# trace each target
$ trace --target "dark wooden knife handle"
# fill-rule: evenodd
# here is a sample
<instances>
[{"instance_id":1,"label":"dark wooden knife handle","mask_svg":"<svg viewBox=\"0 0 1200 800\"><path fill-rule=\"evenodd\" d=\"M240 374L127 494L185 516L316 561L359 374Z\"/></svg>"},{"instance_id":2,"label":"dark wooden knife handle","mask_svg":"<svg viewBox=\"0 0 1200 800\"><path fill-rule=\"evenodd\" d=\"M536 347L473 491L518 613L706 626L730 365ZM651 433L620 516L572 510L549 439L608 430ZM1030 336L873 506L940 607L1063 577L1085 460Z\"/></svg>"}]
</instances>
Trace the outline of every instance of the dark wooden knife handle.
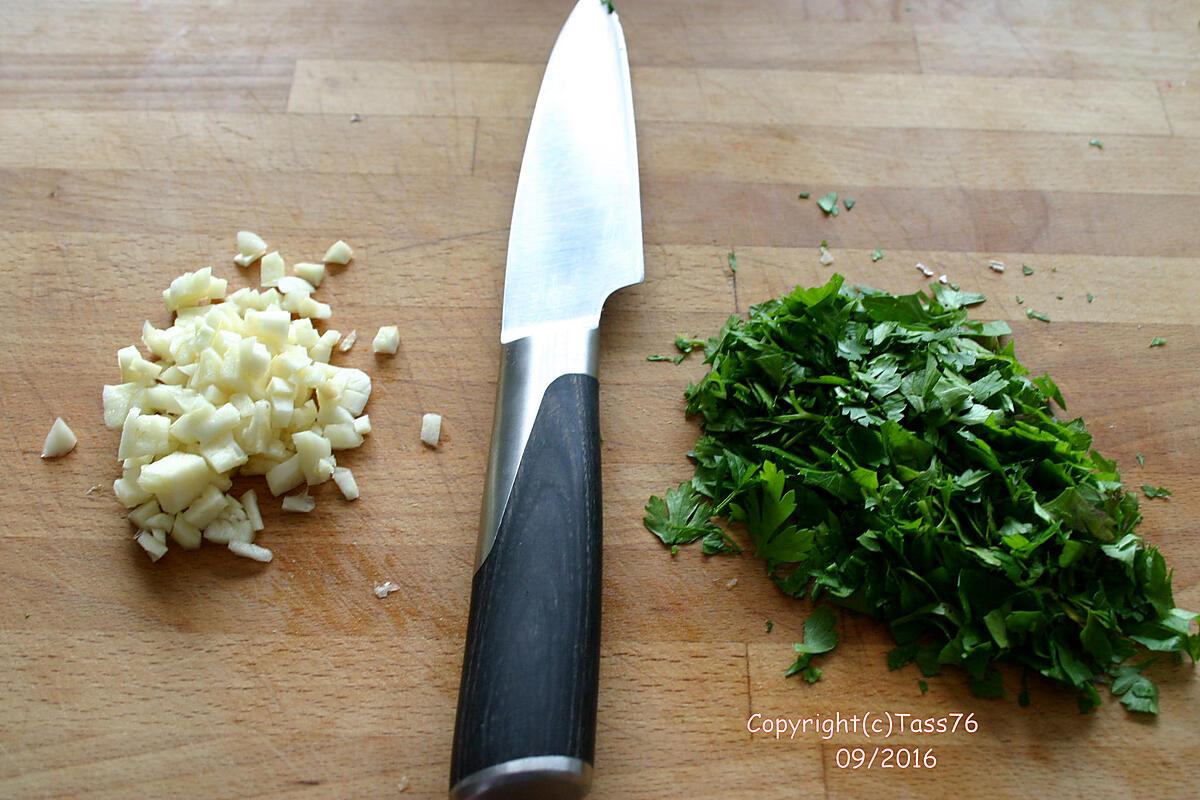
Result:
<instances>
[{"instance_id":1,"label":"dark wooden knife handle","mask_svg":"<svg viewBox=\"0 0 1200 800\"><path fill-rule=\"evenodd\" d=\"M594 753L600 634L601 538L601 493L598 418L598 381L589 374L566 374L555 379L544 392L494 543L474 577L451 765L451 793L453 798L518 798L564 800L586 795Z\"/></svg>"}]
</instances>

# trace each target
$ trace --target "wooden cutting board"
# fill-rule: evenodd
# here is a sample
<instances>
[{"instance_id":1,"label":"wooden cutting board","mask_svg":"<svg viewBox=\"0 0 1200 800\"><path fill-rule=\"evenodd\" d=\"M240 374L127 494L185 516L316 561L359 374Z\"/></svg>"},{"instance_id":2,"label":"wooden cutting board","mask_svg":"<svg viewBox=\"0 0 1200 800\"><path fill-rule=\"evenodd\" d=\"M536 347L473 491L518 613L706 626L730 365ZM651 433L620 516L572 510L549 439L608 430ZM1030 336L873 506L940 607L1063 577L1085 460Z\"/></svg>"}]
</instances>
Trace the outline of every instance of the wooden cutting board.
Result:
<instances>
[{"instance_id":1,"label":"wooden cutting board","mask_svg":"<svg viewBox=\"0 0 1200 800\"><path fill-rule=\"evenodd\" d=\"M547 0L165 3L6 0L0 10L0 394L5 402L0 520L0 793L5 798L375 798L444 796L495 374L506 233L528 119L547 54L571 3ZM1195 304L1200 294L1200 39L1194 2L748 2L620 1L631 54L644 192L646 283L615 296L605 314L601 371L606 547L601 713L594 798L662 798L1193 797L1200 767L1199 685L1190 666L1159 665L1163 715L1135 720L1112 700L1088 717L1046 683L1035 683L1032 708L1005 701L972 698L960 673L935 678L922 696L914 670L886 671L887 634L875 623L844 615L840 646L813 687L782 677L809 606L780 596L751 557L708 559L688 550L671 559L640 525L645 498L686 477L696 427L682 416L681 390L704 366L646 363L646 354L670 352L675 334L711 335L727 316L798 284L825 280L816 245L826 239L847 278L898 291L918 288L917 260L991 298L978 314L1012 321L1018 353L1033 368L1050 372L1130 483L1170 486L1172 499L1144 502L1144 531L1174 566L1178 605L1200 609L1198 343ZM347 505L326 485L311 516L266 513L274 563L262 567L212 547L150 563L136 547L111 492L117 436L100 423L100 385L116 380L115 349L136 342L142 320L167 321L158 293L177 273L210 263L236 287L257 279L230 264L238 228L260 232L290 261L317 259L335 238L349 239L358 255L320 288L339 330L357 329L363 344L339 360L374 376L369 442L348 457L364 496ZM777 739L747 730L765 719L970 714L975 732L867 738L850 733ZM856 747L920 747L922 768L842 768ZM77 451L52 464L38 459L43 435L59 414L79 433ZM381 324L399 324L402 350L377 360L365 344ZM432 452L417 442L421 413L445 415L444 445ZM825 219L814 200L830 190L856 199L855 210ZM371 587L389 578L403 589L380 601ZM736 285L724 262L731 247L739 254ZM1025 318L1029 307L1050 315L1051 324Z\"/></svg>"}]
</instances>

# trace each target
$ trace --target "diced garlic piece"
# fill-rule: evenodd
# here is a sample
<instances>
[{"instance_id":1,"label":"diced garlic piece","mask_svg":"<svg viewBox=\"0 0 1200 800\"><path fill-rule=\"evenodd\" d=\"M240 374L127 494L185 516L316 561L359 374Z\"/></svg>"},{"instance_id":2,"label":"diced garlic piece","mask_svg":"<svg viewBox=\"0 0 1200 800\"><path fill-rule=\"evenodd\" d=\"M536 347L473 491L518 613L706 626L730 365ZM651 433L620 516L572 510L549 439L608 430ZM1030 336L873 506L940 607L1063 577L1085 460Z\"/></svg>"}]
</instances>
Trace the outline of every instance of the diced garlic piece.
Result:
<instances>
[{"instance_id":1,"label":"diced garlic piece","mask_svg":"<svg viewBox=\"0 0 1200 800\"><path fill-rule=\"evenodd\" d=\"M181 514L174 518L174 522L171 531L171 536L182 548L190 550L197 549L201 546L202 531L187 521Z\"/></svg>"},{"instance_id":2,"label":"diced garlic piece","mask_svg":"<svg viewBox=\"0 0 1200 800\"><path fill-rule=\"evenodd\" d=\"M399 339L398 326L391 325L380 327L374 339L372 345L373 352L383 354L395 354L399 348Z\"/></svg>"},{"instance_id":3,"label":"diced garlic piece","mask_svg":"<svg viewBox=\"0 0 1200 800\"><path fill-rule=\"evenodd\" d=\"M420 437L422 442L429 447L437 447L439 442L442 422L441 415L434 413L425 413L422 418L421 432Z\"/></svg>"},{"instance_id":4,"label":"diced garlic piece","mask_svg":"<svg viewBox=\"0 0 1200 800\"><path fill-rule=\"evenodd\" d=\"M218 517L225 507L225 496L216 486L209 484L203 492L179 517L199 529L205 528L210 522Z\"/></svg>"},{"instance_id":5,"label":"diced garlic piece","mask_svg":"<svg viewBox=\"0 0 1200 800\"><path fill-rule=\"evenodd\" d=\"M169 330L160 330L155 328L147 319L143 324L142 337L142 342L151 353L160 358L169 358L171 354L170 349L172 335Z\"/></svg>"},{"instance_id":6,"label":"diced garlic piece","mask_svg":"<svg viewBox=\"0 0 1200 800\"><path fill-rule=\"evenodd\" d=\"M145 491L155 495L162 509L168 513L177 513L189 505L209 485L211 473L206 461L199 455L177 451L168 454L161 459L142 467L137 484Z\"/></svg>"},{"instance_id":7,"label":"diced garlic piece","mask_svg":"<svg viewBox=\"0 0 1200 800\"><path fill-rule=\"evenodd\" d=\"M337 344L337 349L341 352L347 352L355 345L357 338L357 332L356 329L351 331Z\"/></svg>"},{"instance_id":8,"label":"diced garlic piece","mask_svg":"<svg viewBox=\"0 0 1200 800\"><path fill-rule=\"evenodd\" d=\"M347 264L353 256L352 248L344 241L339 240L329 247L323 258L323 262L327 264L332 263L342 265Z\"/></svg>"},{"instance_id":9,"label":"diced garlic piece","mask_svg":"<svg viewBox=\"0 0 1200 800\"><path fill-rule=\"evenodd\" d=\"M359 447L363 442L363 437L355 430L352 422L326 425L322 430L322 434L330 443L333 449L351 449Z\"/></svg>"},{"instance_id":10,"label":"diced garlic piece","mask_svg":"<svg viewBox=\"0 0 1200 800\"><path fill-rule=\"evenodd\" d=\"M371 425L369 415L364 415L354 419L353 423L355 431L361 435L365 435L371 432Z\"/></svg>"},{"instance_id":11,"label":"diced garlic piece","mask_svg":"<svg viewBox=\"0 0 1200 800\"><path fill-rule=\"evenodd\" d=\"M145 529L149 527L147 523L149 519L159 514L161 510L157 501L152 499L145 502L134 509L126 516L138 529Z\"/></svg>"},{"instance_id":12,"label":"diced garlic piece","mask_svg":"<svg viewBox=\"0 0 1200 800\"><path fill-rule=\"evenodd\" d=\"M176 311L180 309L198 306L212 299L218 299L224 296L227 283L224 279L213 279L211 267L206 267L194 272L185 273L173 280L169 288L162 293L168 311Z\"/></svg>"},{"instance_id":13,"label":"diced garlic piece","mask_svg":"<svg viewBox=\"0 0 1200 800\"><path fill-rule=\"evenodd\" d=\"M252 543L236 541L232 541L228 544L228 548L236 555L263 563L269 563L273 557L272 551L268 549Z\"/></svg>"},{"instance_id":14,"label":"diced garlic piece","mask_svg":"<svg viewBox=\"0 0 1200 800\"><path fill-rule=\"evenodd\" d=\"M280 463L266 473L268 487L274 496L278 496L294 488L304 482L305 478L299 453Z\"/></svg>"},{"instance_id":15,"label":"diced garlic piece","mask_svg":"<svg viewBox=\"0 0 1200 800\"><path fill-rule=\"evenodd\" d=\"M238 231L237 236L238 255L242 258L235 257L235 262L240 266L245 266L251 263L267 251L267 244L258 234L248 231Z\"/></svg>"},{"instance_id":16,"label":"diced garlic piece","mask_svg":"<svg viewBox=\"0 0 1200 800\"><path fill-rule=\"evenodd\" d=\"M240 502L244 509L253 531L257 532L263 530L264 526L257 498L257 493L253 490L249 490L242 495Z\"/></svg>"},{"instance_id":17,"label":"diced garlic piece","mask_svg":"<svg viewBox=\"0 0 1200 800\"><path fill-rule=\"evenodd\" d=\"M54 458L62 456L70 452L76 446L77 437L60 416L54 422L44 441L42 458Z\"/></svg>"},{"instance_id":18,"label":"diced garlic piece","mask_svg":"<svg viewBox=\"0 0 1200 800\"><path fill-rule=\"evenodd\" d=\"M271 287L275 286L279 279L285 276L286 272L286 265L282 257L276 250L261 257L260 266L260 285L264 287Z\"/></svg>"},{"instance_id":19,"label":"diced garlic piece","mask_svg":"<svg viewBox=\"0 0 1200 800\"><path fill-rule=\"evenodd\" d=\"M162 371L162 367L145 359L139 352L135 346L131 345L118 350L117 356L123 382L132 382L147 385L153 384Z\"/></svg>"},{"instance_id":20,"label":"diced garlic piece","mask_svg":"<svg viewBox=\"0 0 1200 800\"><path fill-rule=\"evenodd\" d=\"M218 543L227 544L234 541L249 542L253 539L253 530L242 505L235 499L231 497L223 497L223 507L219 515L205 526L203 532L204 539Z\"/></svg>"},{"instance_id":21,"label":"diced garlic piece","mask_svg":"<svg viewBox=\"0 0 1200 800\"><path fill-rule=\"evenodd\" d=\"M240 475L248 476L265 475L281 462L267 456L255 454L251 456L246 464L241 467L239 471Z\"/></svg>"},{"instance_id":22,"label":"diced garlic piece","mask_svg":"<svg viewBox=\"0 0 1200 800\"><path fill-rule=\"evenodd\" d=\"M129 458L163 455L170 451L169 429L171 422L168 416L153 414L141 414L139 409L132 408L123 427L118 453L118 458L123 460ZM133 414L137 410L138 414Z\"/></svg>"},{"instance_id":23,"label":"diced garlic piece","mask_svg":"<svg viewBox=\"0 0 1200 800\"><path fill-rule=\"evenodd\" d=\"M172 526L174 522L174 516L160 512L149 517L141 527L152 530L169 530Z\"/></svg>"},{"instance_id":24,"label":"diced garlic piece","mask_svg":"<svg viewBox=\"0 0 1200 800\"><path fill-rule=\"evenodd\" d=\"M286 275L279 278L276 284L276 288L286 296L291 293L295 293L307 296L312 294L315 290L314 286L303 278L293 275Z\"/></svg>"},{"instance_id":25,"label":"diced garlic piece","mask_svg":"<svg viewBox=\"0 0 1200 800\"><path fill-rule=\"evenodd\" d=\"M104 412L104 423L108 428L113 429L122 427L131 407L135 404L137 395L144 388L136 382L131 382L113 385L104 385L102 392L102 400Z\"/></svg>"},{"instance_id":26,"label":"diced garlic piece","mask_svg":"<svg viewBox=\"0 0 1200 800\"><path fill-rule=\"evenodd\" d=\"M261 311L247 311L245 318L244 335L249 336L254 336L270 350L277 353L287 345L291 319L289 313L279 308L268 308Z\"/></svg>"},{"instance_id":27,"label":"diced garlic piece","mask_svg":"<svg viewBox=\"0 0 1200 800\"><path fill-rule=\"evenodd\" d=\"M312 511L315 507L315 500L310 496L307 491L301 493L284 497L282 504L282 510L287 511L301 513L307 513Z\"/></svg>"},{"instance_id":28,"label":"diced garlic piece","mask_svg":"<svg viewBox=\"0 0 1200 800\"><path fill-rule=\"evenodd\" d=\"M340 333L335 330L326 330L320 337L318 341L309 351L311 358L315 361L327 363L331 356L333 348L340 338Z\"/></svg>"},{"instance_id":29,"label":"diced garlic piece","mask_svg":"<svg viewBox=\"0 0 1200 800\"><path fill-rule=\"evenodd\" d=\"M222 473L230 471L247 462L248 456L236 442L232 433L226 433L222 437L212 440L201 446L200 451L215 472Z\"/></svg>"},{"instance_id":30,"label":"diced garlic piece","mask_svg":"<svg viewBox=\"0 0 1200 800\"><path fill-rule=\"evenodd\" d=\"M332 464L326 464L332 453L332 447L330 441L324 437L311 431L298 431L292 435L292 440L297 452L306 482L310 485L320 484L328 480L332 473Z\"/></svg>"},{"instance_id":31,"label":"diced garlic piece","mask_svg":"<svg viewBox=\"0 0 1200 800\"><path fill-rule=\"evenodd\" d=\"M165 543L159 541L151 532L145 531L139 531L135 537L135 541L142 549L146 551L152 561L157 562L167 551L167 547Z\"/></svg>"},{"instance_id":32,"label":"diced garlic piece","mask_svg":"<svg viewBox=\"0 0 1200 800\"><path fill-rule=\"evenodd\" d=\"M353 501L359 497L359 492L356 481L350 469L338 467L333 470L333 480L347 501Z\"/></svg>"},{"instance_id":33,"label":"diced garlic piece","mask_svg":"<svg viewBox=\"0 0 1200 800\"><path fill-rule=\"evenodd\" d=\"M305 280L310 284L315 287L319 286L325 275L326 269L324 264L320 264L301 262L294 264L293 269L294 273Z\"/></svg>"}]
</instances>

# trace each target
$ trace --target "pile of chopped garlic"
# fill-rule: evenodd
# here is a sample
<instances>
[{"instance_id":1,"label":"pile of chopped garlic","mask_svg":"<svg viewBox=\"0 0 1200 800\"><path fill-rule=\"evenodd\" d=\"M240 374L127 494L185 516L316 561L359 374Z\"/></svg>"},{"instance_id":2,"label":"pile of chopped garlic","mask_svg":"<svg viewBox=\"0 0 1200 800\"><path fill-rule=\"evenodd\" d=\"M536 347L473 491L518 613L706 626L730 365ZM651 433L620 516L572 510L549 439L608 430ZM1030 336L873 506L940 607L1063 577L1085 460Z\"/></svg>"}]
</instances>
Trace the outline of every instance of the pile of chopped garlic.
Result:
<instances>
[{"instance_id":1,"label":"pile of chopped garlic","mask_svg":"<svg viewBox=\"0 0 1200 800\"><path fill-rule=\"evenodd\" d=\"M360 370L330 365L330 355L342 336L335 330L317 331L312 320L330 318L330 307L311 298L323 274L309 264L295 266L305 277L286 275L284 260L253 233L239 233L239 264L261 260L262 291L244 288L227 295L227 281L213 277L209 266L177 277L163 293L166 309L175 313L174 324L162 330L145 321L141 341L152 356L148 359L133 345L117 351L122 383L103 387L104 423L121 431L118 459L124 470L112 489L138 531L134 538L155 562L166 552L168 537L184 549L197 549L203 540L228 546L238 556L270 562L272 551L252 543L263 526L256 493L251 489L238 498L230 493L233 475L264 475L270 492L276 497L304 484L305 490L282 500L285 510L309 512L315 505L306 488L333 479L348 501L359 496L351 471L338 466L333 451L359 447L372 426L364 410L371 392L371 378ZM335 259L349 260L349 247L341 242L330 250Z\"/></svg>"}]
</instances>

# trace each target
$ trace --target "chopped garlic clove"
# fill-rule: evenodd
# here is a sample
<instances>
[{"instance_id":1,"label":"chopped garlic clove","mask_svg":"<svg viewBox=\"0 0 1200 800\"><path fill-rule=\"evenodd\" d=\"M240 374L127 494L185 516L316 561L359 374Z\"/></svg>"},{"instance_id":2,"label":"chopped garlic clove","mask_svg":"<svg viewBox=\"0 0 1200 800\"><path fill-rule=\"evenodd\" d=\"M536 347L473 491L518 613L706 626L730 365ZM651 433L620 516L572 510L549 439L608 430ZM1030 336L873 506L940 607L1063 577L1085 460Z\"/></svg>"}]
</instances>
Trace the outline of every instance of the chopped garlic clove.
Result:
<instances>
[{"instance_id":1,"label":"chopped garlic clove","mask_svg":"<svg viewBox=\"0 0 1200 800\"><path fill-rule=\"evenodd\" d=\"M393 325L380 327L374 339L372 346L374 352L381 354L394 354L398 351L399 345L399 339L398 326Z\"/></svg>"},{"instance_id":2,"label":"chopped garlic clove","mask_svg":"<svg viewBox=\"0 0 1200 800\"><path fill-rule=\"evenodd\" d=\"M256 532L263 530L264 526L255 490L248 490L241 498L241 503L244 509L253 531Z\"/></svg>"},{"instance_id":3,"label":"chopped garlic clove","mask_svg":"<svg viewBox=\"0 0 1200 800\"><path fill-rule=\"evenodd\" d=\"M441 415L433 413L427 413L423 415L420 436L422 442L426 445L432 448L437 448L440 438L442 419Z\"/></svg>"},{"instance_id":4,"label":"chopped garlic clove","mask_svg":"<svg viewBox=\"0 0 1200 800\"><path fill-rule=\"evenodd\" d=\"M337 349L341 352L347 352L355 345L357 338L357 330L352 330L337 344Z\"/></svg>"},{"instance_id":5,"label":"chopped garlic clove","mask_svg":"<svg viewBox=\"0 0 1200 800\"><path fill-rule=\"evenodd\" d=\"M333 470L333 480L347 501L353 501L359 497L359 492L356 481L351 471L346 468L338 467Z\"/></svg>"},{"instance_id":6,"label":"chopped garlic clove","mask_svg":"<svg viewBox=\"0 0 1200 800\"><path fill-rule=\"evenodd\" d=\"M283 258L276 250L263 256L260 262L260 285L264 287L274 287L278 281L285 276L286 270L286 265Z\"/></svg>"},{"instance_id":7,"label":"chopped garlic clove","mask_svg":"<svg viewBox=\"0 0 1200 800\"><path fill-rule=\"evenodd\" d=\"M230 541L228 547L235 555L264 563L268 563L272 560L273 554L271 550L252 543L237 541Z\"/></svg>"},{"instance_id":8,"label":"chopped garlic clove","mask_svg":"<svg viewBox=\"0 0 1200 800\"><path fill-rule=\"evenodd\" d=\"M165 543L159 541L155 537L153 533L146 531L139 531L135 537L135 541L148 554L152 561L157 562L167 551L167 547Z\"/></svg>"},{"instance_id":9,"label":"chopped garlic clove","mask_svg":"<svg viewBox=\"0 0 1200 800\"><path fill-rule=\"evenodd\" d=\"M239 231L236 238L240 254L244 256L249 256L264 253L267 249L267 243L260 236L253 232L247 231Z\"/></svg>"},{"instance_id":10,"label":"chopped garlic clove","mask_svg":"<svg viewBox=\"0 0 1200 800\"><path fill-rule=\"evenodd\" d=\"M315 507L315 500L305 491L301 493L284 497L282 504L282 510L287 511L301 513L307 513L312 511Z\"/></svg>"},{"instance_id":11,"label":"chopped garlic clove","mask_svg":"<svg viewBox=\"0 0 1200 800\"><path fill-rule=\"evenodd\" d=\"M345 241L339 240L329 247L323 258L323 262L327 264L331 263L335 264L344 265L348 263L354 255L352 249Z\"/></svg>"},{"instance_id":12,"label":"chopped garlic clove","mask_svg":"<svg viewBox=\"0 0 1200 800\"><path fill-rule=\"evenodd\" d=\"M320 285L325 275L326 269L324 264L320 264L301 262L293 265L293 272L298 276L302 278L315 287Z\"/></svg>"},{"instance_id":13,"label":"chopped garlic clove","mask_svg":"<svg viewBox=\"0 0 1200 800\"><path fill-rule=\"evenodd\" d=\"M180 515L175 517L171 532L172 539L184 549L199 549L202 539L202 531L187 521L184 516Z\"/></svg>"},{"instance_id":14,"label":"chopped garlic clove","mask_svg":"<svg viewBox=\"0 0 1200 800\"><path fill-rule=\"evenodd\" d=\"M44 441L42 458L57 458L70 452L77 445L77 437L60 416L54 422Z\"/></svg>"},{"instance_id":15,"label":"chopped garlic clove","mask_svg":"<svg viewBox=\"0 0 1200 800\"><path fill-rule=\"evenodd\" d=\"M369 415L364 415L354 419L353 424L355 431L361 435L365 435L371 432L371 425Z\"/></svg>"},{"instance_id":16,"label":"chopped garlic clove","mask_svg":"<svg viewBox=\"0 0 1200 800\"><path fill-rule=\"evenodd\" d=\"M285 275L277 280L276 284L276 288L285 295L289 293L299 293L305 295L312 295L315 291L315 287L309 282L303 278L292 275Z\"/></svg>"}]
</instances>

